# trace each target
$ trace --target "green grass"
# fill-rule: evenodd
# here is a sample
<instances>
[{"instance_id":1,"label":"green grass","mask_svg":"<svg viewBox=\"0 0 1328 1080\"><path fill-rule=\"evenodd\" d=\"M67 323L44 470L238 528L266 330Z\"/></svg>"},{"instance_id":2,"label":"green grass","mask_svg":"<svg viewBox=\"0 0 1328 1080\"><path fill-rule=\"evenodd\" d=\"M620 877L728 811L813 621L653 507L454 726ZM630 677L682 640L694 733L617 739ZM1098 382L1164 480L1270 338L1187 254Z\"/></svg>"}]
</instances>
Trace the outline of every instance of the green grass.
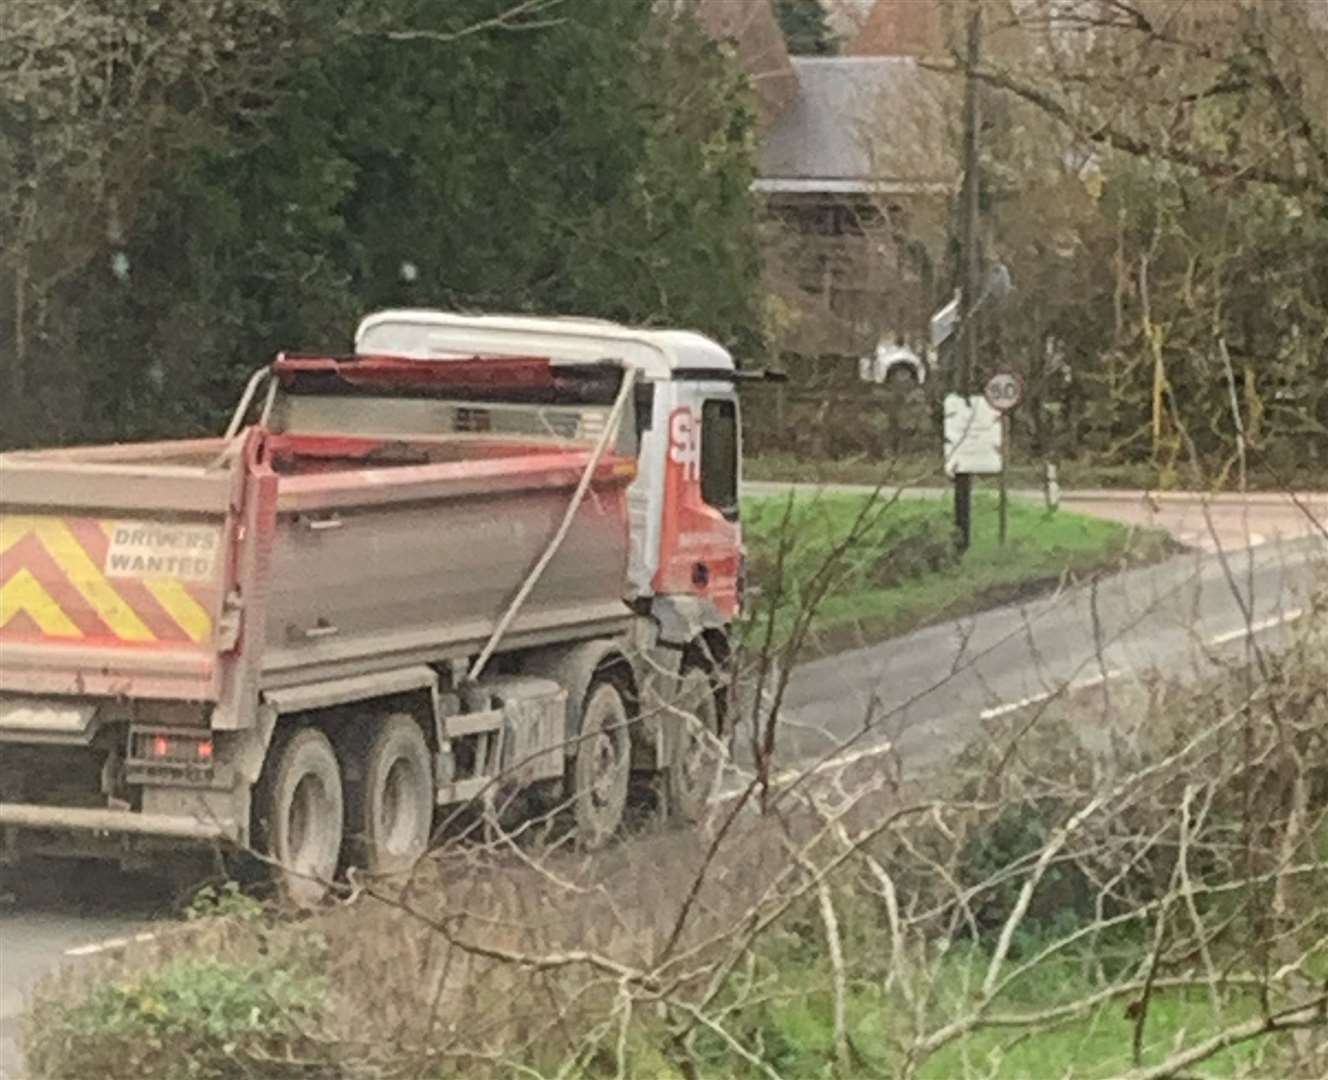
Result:
<instances>
[{"instance_id":1,"label":"green grass","mask_svg":"<svg viewBox=\"0 0 1328 1080\"><path fill-rule=\"evenodd\" d=\"M918 1080L957 1080L964 1077L983 1077L989 1080L1040 1080L1069 1077L1084 1080L1120 1075L1133 1069L1134 1020L1125 1014L1130 998L1115 998L1072 1020L1044 1026L979 1028L962 1035L925 1058L917 1071ZM763 1042L777 1053L775 1064L785 1076L814 1077L833 1075L826 1064L833 1059L833 1018L828 973L814 966L802 972L781 970L780 985L801 989L773 1002L761 1020ZM1141 1044L1140 1065L1160 1064L1179 1044L1191 1046L1229 1026L1257 1015L1258 1003L1251 995L1224 991L1216 1013L1206 991L1158 991L1151 1001ZM845 1080L895 1074L902 1048L910 1042L908 1006L884 991L875 980L854 980L845 1009L849 1036L862 1062L845 1074ZM1050 962L1030 972L991 1010L996 1014L1031 1015L1098 990L1074 963ZM985 954L962 949L940 972L926 1027L932 1032L967 1012L985 973ZM1267 1060L1270 1045L1255 1041L1215 1055L1185 1075L1219 1077L1276 1075L1278 1067Z\"/></svg>"},{"instance_id":2,"label":"green grass","mask_svg":"<svg viewBox=\"0 0 1328 1080\"><path fill-rule=\"evenodd\" d=\"M1037 1080L1044 1077L1072 1077L1079 1080L1120 1075L1134 1069L1133 1044L1135 1021L1126 1011L1133 999L1122 995L1075 1019L1035 1030L1033 1037L1011 1028L986 1028L972 1031L934 1054L919 1071L919 1080L939 1080L978 1075L998 1080ZM1150 1002L1143 1032L1139 1065L1146 1067L1164 1061L1180 1044L1191 1046L1258 1013L1258 1000L1245 991L1222 991L1216 1012L1206 989L1158 991ZM1073 964L1052 962L1032 971L993 1012L1028 1015L1057 1006L1098 989ZM1255 1041L1233 1048L1188 1071L1186 1075L1224 1077L1271 1074L1259 1068L1268 1048ZM981 985L981 968L964 973L970 985Z\"/></svg>"},{"instance_id":3,"label":"green grass","mask_svg":"<svg viewBox=\"0 0 1328 1080\"><path fill-rule=\"evenodd\" d=\"M744 537L750 553L752 586L758 590L752 628L761 630L773 604L777 637L785 640L799 611L816 596L818 575L828 586L818 605L807 644L812 651L827 651L895 635L927 623L963 615L1045 589L1069 574L1077 576L1157 559L1175 548L1164 532L1140 530L1066 511L1050 513L1038 505L1011 499L1007 544L999 546L996 498L975 496L972 547L961 559L954 546L951 501L904 498L875 500L859 495L821 494L796 496L790 509L788 497L744 499ZM823 570L836 547L853 534L857 538L828 574ZM785 549L782 573L778 564L781 544Z\"/></svg>"},{"instance_id":4,"label":"green grass","mask_svg":"<svg viewBox=\"0 0 1328 1080\"><path fill-rule=\"evenodd\" d=\"M930 982L918 977L911 986L912 1004L886 976L888 946L879 929L874 937L852 922L840 926L846 937L845 1021L854 1059L846 1070L835 1069L833 980L825 952L811 927L804 941L778 929L760 944L745 1006L735 1001L728 1028L785 1078L855 1080L902 1075L905 1056L929 1035L972 1015L991 956L986 947L959 940L931 970ZM917 1080L1092 1080L1129 1073L1135 1067L1133 994L1108 997L1071 1017L1052 1022L974 1027L914 1060ZM1219 1032L1259 1015L1258 999L1249 991L1224 987L1215 1002L1205 988L1158 988L1151 998L1142 1033L1139 1065L1157 1065L1181 1047L1192 1047ZM1000 993L986 1015L1000 1018L1029 1017L1099 994L1104 988L1091 951L1071 948L1032 967ZM1247 1042L1220 1052L1185 1072L1184 1076L1268 1078L1285 1074L1285 1044L1271 1039ZM738 1060L719 1039L707 1036L694 1045L704 1080L754 1080L761 1073ZM1116 942L1111 954L1119 972L1136 970L1147 955L1149 942L1138 933ZM645 1061L662 1043L659 1031L647 1022L634 1039L634 1061ZM1053 939L1028 939L1030 953ZM927 1000L922 1013L914 1012L919 993ZM645 1071L634 1076L677 1076Z\"/></svg>"}]
</instances>

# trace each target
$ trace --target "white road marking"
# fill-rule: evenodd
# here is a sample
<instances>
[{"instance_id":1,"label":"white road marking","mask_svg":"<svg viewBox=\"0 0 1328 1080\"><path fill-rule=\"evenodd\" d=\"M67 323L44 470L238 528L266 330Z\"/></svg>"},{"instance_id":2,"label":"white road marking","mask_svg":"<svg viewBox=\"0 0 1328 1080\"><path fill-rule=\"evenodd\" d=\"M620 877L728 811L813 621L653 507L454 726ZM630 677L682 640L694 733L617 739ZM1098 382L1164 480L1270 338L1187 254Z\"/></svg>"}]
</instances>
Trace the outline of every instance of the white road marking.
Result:
<instances>
[{"instance_id":1,"label":"white road marking","mask_svg":"<svg viewBox=\"0 0 1328 1080\"><path fill-rule=\"evenodd\" d=\"M818 773L843 768L863 760L890 752L894 746L893 741L888 740L828 759L811 768L792 768L781 771L774 779L775 784L784 784L797 779L809 771Z\"/></svg>"},{"instance_id":2,"label":"white road marking","mask_svg":"<svg viewBox=\"0 0 1328 1080\"><path fill-rule=\"evenodd\" d=\"M892 740L884 740L859 749L827 759L815 765L785 769L775 775L771 782L772 786L785 785L803 777L844 768L863 760L889 753L895 747ZM711 805L727 801L740 795L752 781L756 780L756 774L737 766L731 766L730 771L735 774L736 787L730 787L711 796L710 801Z\"/></svg>"},{"instance_id":3,"label":"white road marking","mask_svg":"<svg viewBox=\"0 0 1328 1080\"><path fill-rule=\"evenodd\" d=\"M1015 701L989 707L978 714L980 720L991 720L1041 704L1056 696L1090 690L1125 674L1122 669L1109 669L1098 675ZM772 786L785 784L804 776L837 770L866 759L890 752L894 744L888 740L845 754L831 758L814 766L782 770L772 779ZM1291 623L1303 617L1307 612L1298 608L1256 622L1248 626L1214 636L1207 641L1209 647L1221 645ZM709 800L715 804L737 797L755 776L742 769L737 775L741 785L718 793Z\"/></svg>"},{"instance_id":4,"label":"white road marking","mask_svg":"<svg viewBox=\"0 0 1328 1080\"><path fill-rule=\"evenodd\" d=\"M1229 554L1236 554L1247 549L1257 548L1268 543L1268 537L1258 532L1246 532L1243 543L1219 533L1215 538L1211 532L1204 530L1191 530L1177 534L1178 543L1191 547L1195 547L1210 553L1215 553L1220 550L1224 550Z\"/></svg>"},{"instance_id":5,"label":"white road marking","mask_svg":"<svg viewBox=\"0 0 1328 1080\"><path fill-rule=\"evenodd\" d=\"M146 944L157 940L157 934L153 932L142 932L129 937L114 937L64 950L65 957L78 958L95 955L106 952L124 949L133 944Z\"/></svg>"},{"instance_id":6,"label":"white road marking","mask_svg":"<svg viewBox=\"0 0 1328 1080\"><path fill-rule=\"evenodd\" d=\"M1048 691L1043 693L986 709L979 713L979 719L984 720L995 719L1044 702L1054 696L1055 691Z\"/></svg>"},{"instance_id":7,"label":"white road marking","mask_svg":"<svg viewBox=\"0 0 1328 1080\"><path fill-rule=\"evenodd\" d=\"M1124 674L1122 670L1110 669L1105 672L1087 679L1072 683L1060 688L1047 691L1012 702L988 708L979 713L979 720L990 720L1040 704L1060 695L1079 692L1097 687Z\"/></svg>"},{"instance_id":8,"label":"white road marking","mask_svg":"<svg viewBox=\"0 0 1328 1080\"><path fill-rule=\"evenodd\" d=\"M1217 646L1225 644L1297 621L1307 613L1303 609L1296 608L1234 630L1217 635L1208 641L1209 646Z\"/></svg>"}]
</instances>

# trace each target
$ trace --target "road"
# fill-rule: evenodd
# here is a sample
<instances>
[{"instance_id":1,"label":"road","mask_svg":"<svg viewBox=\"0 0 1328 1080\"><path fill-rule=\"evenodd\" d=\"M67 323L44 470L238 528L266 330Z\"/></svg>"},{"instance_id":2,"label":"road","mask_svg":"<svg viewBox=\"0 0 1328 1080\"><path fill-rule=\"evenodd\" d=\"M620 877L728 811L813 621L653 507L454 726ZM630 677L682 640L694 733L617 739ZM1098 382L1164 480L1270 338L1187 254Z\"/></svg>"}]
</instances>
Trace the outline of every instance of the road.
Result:
<instances>
[{"instance_id":1,"label":"road","mask_svg":"<svg viewBox=\"0 0 1328 1080\"><path fill-rule=\"evenodd\" d=\"M804 664L795 670L783 701L780 756L790 762L863 751L888 740L905 760L919 766L935 761L964 740L978 718L1034 702L1063 687L1124 679L1155 669L1181 675L1244 646L1245 627L1253 625L1258 642L1271 644L1307 615L1310 583L1323 572L1328 547L1321 539L1306 538L1282 544L1268 544L1223 558L1208 552L1189 554L1020 605L996 609L975 617L929 627L899 639Z\"/></svg>"},{"instance_id":2,"label":"road","mask_svg":"<svg viewBox=\"0 0 1328 1080\"><path fill-rule=\"evenodd\" d=\"M109 938L129 936L166 914L167 908L162 891L102 867L73 864L53 872L42 881L4 896L0 913L0 1079L15 1080L19 1075L16 1041L26 994L73 950L70 960L76 963L78 950Z\"/></svg>"},{"instance_id":3,"label":"road","mask_svg":"<svg viewBox=\"0 0 1328 1080\"><path fill-rule=\"evenodd\" d=\"M1200 503L1164 497L1154 506L1140 496L1067 496L1065 504L1125 520L1149 519L1178 533L1198 530L1197 550L1159 565L1076 586L1023 605L995 609L972 618L926 628L900 639L804 664L793 672L785 698L779 755L788 764L847 754L871 754L889 740L906 761L924 765L957 746L982 716L1021 706L1062 684L1128 676L1156 668L1175 671L1200 661L1206 650L1239 648L1249 624L1270 643L1304 616L1306 592L1328 548L1316 526L1294 503L1269 501L1209 506L1207 521ZM101 871L73 870L53 878L42 891L10 901L0 911L0 1078L18 1076L14 1037L25 994L70 952L109 938L125 938L163 914L163 896ZM1319 496L1311 502L1320 523L1328 524L1328 501ZM1207 549L1231 547L1225 557Z\"/></svg>"}]
</instances>

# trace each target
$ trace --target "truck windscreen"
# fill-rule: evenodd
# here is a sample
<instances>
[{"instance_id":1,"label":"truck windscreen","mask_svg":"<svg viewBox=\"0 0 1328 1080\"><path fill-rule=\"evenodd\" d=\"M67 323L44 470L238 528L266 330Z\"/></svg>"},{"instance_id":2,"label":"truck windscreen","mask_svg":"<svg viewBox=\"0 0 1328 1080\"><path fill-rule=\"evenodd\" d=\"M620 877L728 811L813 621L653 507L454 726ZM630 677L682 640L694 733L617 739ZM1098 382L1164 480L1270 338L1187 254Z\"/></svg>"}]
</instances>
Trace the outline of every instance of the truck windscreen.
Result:
<instances>
[{"instance_id":1,"label":"truck windscreen","mask_svg":"<svg viewBox=\"0 0 1328 1080\"><path fill-rule=\"evenodd\" d=\"M575 442L593 444L602 432L610 411L607 405L564 405L388 396L281 393L277 397L269 425L274 432L284 434L334 434L411 440L473 434L520 437L523 441L547 439L559 443ZM633 424L622 424L616 447L619 453L634 454L636 438Z\"/></svg>"}]
</instances>

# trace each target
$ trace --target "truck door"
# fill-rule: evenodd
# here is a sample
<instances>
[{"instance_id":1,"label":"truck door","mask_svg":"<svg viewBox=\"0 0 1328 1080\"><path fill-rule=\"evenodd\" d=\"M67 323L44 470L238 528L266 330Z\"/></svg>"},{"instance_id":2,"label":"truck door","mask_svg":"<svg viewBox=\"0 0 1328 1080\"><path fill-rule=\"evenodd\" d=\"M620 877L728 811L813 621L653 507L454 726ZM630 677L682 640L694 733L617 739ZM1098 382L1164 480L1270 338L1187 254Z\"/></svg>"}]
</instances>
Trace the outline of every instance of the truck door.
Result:
<instances>
[{"instance_id":1,"label":"truck door","mask_svg":"<svg viewBox=\"0 0 1328 1080\"><path fill-rule=\"evenodd\" d=\"M740 435L738 405L731 383L678 381L656 386L667 400L656 402L656 415L666 410L666 451L664 455L659 555L652 588L657 595L692 595L709 600L727 622L738 611L740 559L739 492Z\"/></svg>"}]
</instances>

